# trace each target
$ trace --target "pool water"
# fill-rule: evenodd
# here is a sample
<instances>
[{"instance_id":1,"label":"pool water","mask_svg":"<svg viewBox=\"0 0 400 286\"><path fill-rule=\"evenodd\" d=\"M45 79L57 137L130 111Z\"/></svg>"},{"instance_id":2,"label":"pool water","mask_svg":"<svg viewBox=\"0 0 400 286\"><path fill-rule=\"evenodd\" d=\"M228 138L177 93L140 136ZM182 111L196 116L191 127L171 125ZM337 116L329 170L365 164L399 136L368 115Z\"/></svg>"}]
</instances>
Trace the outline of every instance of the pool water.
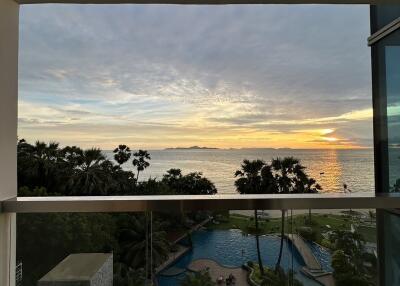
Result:
<instances>
[{"instance_id":1,"label":"pool water","mask_svg":"<svg viewBox=\"0 0 400 286\"><path fill-rule=\"evenodd\" d=\"M186 269L190 262L200 258L211 259L226 267L240 267L248 261L257 261L256 242L254 236L245 234L238 230L212 230L214 231L201 230L192 234L193 249L182 257L170 267L176 267ZM320 285L300 274L301 267L305 265L303 259L295 248L292 249L291 243L284 240L283 253L281 262L281 266L285 269L294 269L302 282L308 286ZM276 236L271 236L265 235L260 237L260 244L262 259L265 266L274 267L279 254L280 238ZM158 281L160 286L178 286L186 274L184 273L172 277L163 276L161 272L158 276Z\"/></svg>"},{"instance_id":2,"label":"pool water","mask_svg":"<svg viewBox=\"0 0 400 286\"><path fill-rule=\"evenodd\" d=\"M320 263L323 269L328 272L332 272L333 270L331 263L332 262L331 255L329 251L323 247L313 242L307 242L308 245L311 249L314 255Z\"/></svg>"}]
</instances>

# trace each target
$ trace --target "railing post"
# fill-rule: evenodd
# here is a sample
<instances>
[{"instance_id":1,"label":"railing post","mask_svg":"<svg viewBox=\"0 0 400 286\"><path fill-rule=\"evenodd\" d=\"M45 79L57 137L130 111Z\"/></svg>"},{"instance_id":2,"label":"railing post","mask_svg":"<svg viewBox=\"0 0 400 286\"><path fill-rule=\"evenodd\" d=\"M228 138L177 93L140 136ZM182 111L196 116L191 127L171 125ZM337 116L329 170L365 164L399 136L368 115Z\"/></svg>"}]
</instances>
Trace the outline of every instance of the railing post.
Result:
<instances>
[{"instance_id":1,"label":"railing post","mask_svg":"<svg viewBox=\"0 0 400 286\"><path fill-rule=\"evenodd\" d=\"M18 79L18 46L19 4L13 0L0 0L0 201L17 196L17 167L16 152L17 130ZM0 213L0 286L15 286L15 250L16 214L8 213Z\"/></svg>"}]
</instances>

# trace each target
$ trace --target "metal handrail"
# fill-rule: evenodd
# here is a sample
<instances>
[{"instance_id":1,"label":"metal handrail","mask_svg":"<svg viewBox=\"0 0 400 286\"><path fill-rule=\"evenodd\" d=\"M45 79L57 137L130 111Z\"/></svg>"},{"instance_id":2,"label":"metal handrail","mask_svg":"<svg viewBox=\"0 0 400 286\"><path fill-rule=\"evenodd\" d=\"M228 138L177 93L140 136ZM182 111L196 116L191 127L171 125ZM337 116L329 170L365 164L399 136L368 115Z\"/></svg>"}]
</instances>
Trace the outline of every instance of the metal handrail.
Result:
<instances>
[{"instance_id":1,"label":"metal handrail","mask_svg":"<svg viewBox=\"0 0 400 286\"><path fill-rule=\"evenodd\" d=\"M371 46L380 40L384 38L390 34L394 32L400 28L400 17L398 18L386 25L378 31L373 34L369 37L368 38L368 45Z\"/></svg>"},{"instance_id":2,"label":"metal handrail","mask_svg":"<svg viewBox=\"0 0 400 286\"><path fill-rule=\"evenodd\" d=\"M256 195L218 195L200 196L196 195L140 196L74 196L52 197L18 197L1 202L0 212L11 213L86 212L139 212L148 211L171 212L193 211L204 210L251 210L255 209L264 210L303 209L365 209L369 208L374 209L392 209L400 208L400 194L395 193L381 194L377 195L362 193L355 193L347 194L341 193L325 194L278 194Z\"/></svg>"}]
</instances>

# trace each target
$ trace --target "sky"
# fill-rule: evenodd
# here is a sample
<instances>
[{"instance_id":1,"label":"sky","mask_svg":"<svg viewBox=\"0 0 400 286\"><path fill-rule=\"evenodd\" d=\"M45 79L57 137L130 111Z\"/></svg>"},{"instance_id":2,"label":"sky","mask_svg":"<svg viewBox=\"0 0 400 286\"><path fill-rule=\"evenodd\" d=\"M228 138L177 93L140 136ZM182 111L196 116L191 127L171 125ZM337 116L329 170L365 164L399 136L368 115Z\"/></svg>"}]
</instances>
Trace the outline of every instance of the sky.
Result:
<instances>
[{"instance_id":1,"label":"sky","mask_svg":"<svg viewBox=\"0 0 400 286\"><path fill-rule=\"evenodd\" d=\"M159 149L170 147L186 147L195 145L222 148L363 148L372 146L372 111L370 51L366 44L369 33L369 7L365 5L352 6L330 5L237 5L215 6L143 5L49 5L22 5L20 15L19 83L19 137L32 142L38 140L60 142L62 146L73 145L111 149L120 144L126 144L133 148Z\"/></svg>"}]
</instances>

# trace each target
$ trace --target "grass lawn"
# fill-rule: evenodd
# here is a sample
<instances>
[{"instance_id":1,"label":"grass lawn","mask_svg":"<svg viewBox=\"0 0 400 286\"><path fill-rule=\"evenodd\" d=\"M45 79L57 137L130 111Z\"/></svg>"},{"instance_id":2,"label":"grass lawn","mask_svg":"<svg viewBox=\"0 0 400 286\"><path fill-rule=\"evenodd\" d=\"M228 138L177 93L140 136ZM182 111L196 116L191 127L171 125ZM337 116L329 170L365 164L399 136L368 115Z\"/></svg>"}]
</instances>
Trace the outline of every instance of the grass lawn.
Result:
<instances>
[{"instance_id":1,"label":"grass lawn","mask_svg":"<svg viewBox=\"0 0 400 286\"><path fill-rule=\"evenodd\" d=\"M374 227L363 226L359 226L358 228L357 226L357 231L362 234L365 239L367 242L371 242L376 243L376 228Z\"/></svg>"},{"instance_id":2,"label":"grass lawn","mask_svg":"<svg viewBox=\"0 0 400 286\"><path fill-rule=\"evenodd\" d=\"M261 285L262 281L260 270L260 268L258 264L254 264L253 268L253 272L251 274L250 278L259 285ZM273 274L273 271L267 267L264 267L264 270L267 275L270 274L270 275Z\"/></svg>"},{"instance_id":3,"label":"grass lawn","mask_svg":"<svg viewBox=\"0 0 400 286\"><path fill-rule=\"evenodd\" d=\"M317 242L322 241L322 233L331 230L349 230L352 223L357 225L358 219L354 217L352 218L346 215L334 214L312 214L312 223L311 227L317 232ZM219 224L210 223L206 226L210 229L239 229L246 233L255 233L254 218L238 214L229 214L231 215L226 215L221 219ZM265 234L280 233L281 229L281 218L272 218L268 219L260 218L259 221L260 234ZM294 215L292 219L288 218L285 222L285 233L296 232L297 227L310 226L308 223L308 214L300 214L298 215ZM366 241L375 242L376 228L361 226L357 228L365 237ZM293 220L293 227L291 223ZM328 224L330 228L327 227Z\"/></svg>"}]
</instances>

